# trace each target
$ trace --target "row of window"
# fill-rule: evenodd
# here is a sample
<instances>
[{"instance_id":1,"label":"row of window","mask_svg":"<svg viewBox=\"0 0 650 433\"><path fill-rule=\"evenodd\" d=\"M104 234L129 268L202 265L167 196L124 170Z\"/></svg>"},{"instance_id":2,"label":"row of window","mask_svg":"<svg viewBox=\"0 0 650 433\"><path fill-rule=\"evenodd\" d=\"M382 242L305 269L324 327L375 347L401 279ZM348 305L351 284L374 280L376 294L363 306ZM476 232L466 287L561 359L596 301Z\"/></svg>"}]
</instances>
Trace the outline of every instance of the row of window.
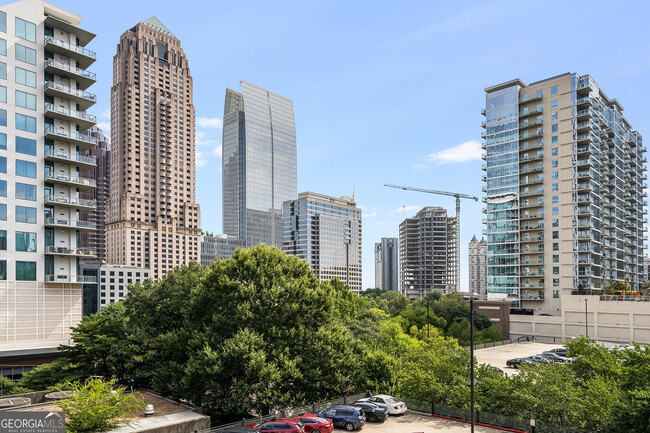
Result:
<instances>
[{"instance_id":1,"label":"row of window","mask_svg":"<svg viewBox=\"0 0 650 433\"><path fill-rule=\"evenodd\" d=\"M36 262L24 261L15 261L16 267L16 281L36 281ZM0 260L0 280L7 280L7 260Z\"/></svg>"},{"instance_id":2,"label":"row of window","mask_svg":"<svg viewBox=\"0 0 650 433\"><path fill-rule=\"evenodd\" d=\"M24 232L15 232L15 251L20 252L37 252L36 241L36 233ZM7 251L7 230L0 230L0 251Z\"/></svg>"},{"instance_id":3,"label":"row of window","mask_svg":"<svg viewBox=\"0 0 650 433\"><path fill-rule=\"evenodd\" d=\"M36 163L17 159L15 162L15 174L18 176L28 177L32 178L36 178ZM0 173L7 173L7 158L0 156ZM0 183L0 196L3 196L2 192L3 190L3 185ZM6 181L0 181L1 182L5 182L4 185L5 197L6 195Z\"/></svg>"},{"instance_id":4,"label":"row of window","mask_svg":"<svg viewBox=\"0 0 650 433\"><path fill-rule=\"evenodd\" d=\"M19 67L15 67L15 82L29 87L36 88L36 73L32 71L26 70ZM0 78L7 80L7 64L3 62L0 62Z\"/></svg>"},{"instance_id":5,"label":"row of window","mask_svg":"<svg viewBox=\"0 0 650 433\"><path fill-rule=\"evenodd\" d=\"M37 222L37 217L36 208L20 206L15 206L15 220L16 222L36 224ZM0 203L0 221L7 221L7 205Z\"/></svg>"},{"instance_id":6,"label":"row of window","mask_svg":"<svg viewBox=\"0 0 650 433\"><path fill-rule=\"evenodd\" d=\"M36 65L36 50L27 47L19 44L15 44L15 59L32 65ZM0 39L0 55L7 56L7 45L5 39Z\"/></svg>"},{"instance_id":7,"label":"row of window","mask_svg":"<svg viewBox=\"0 0 650 433\"><path fill-rule=\"evenodd\" d=\"M17 136L15 138L15 152L35 156L37 147L36 144L36 140L26 138ZM0 133L0 150L7 150L7 135L4 133Z\"/></svg>"},{"instance_id":8,"label":"row of window","mask_svg":"<svg viewBox=\"0 0 650 433\"><path fill-rule=\"evenodd\" d=\"M15 182L15 198L24 200L37 201L37 189L35 185L26 184ZM0 180L0 197L7 197L7 182L3 180ZM6 162L3 164L3 160L7 161L4 157L0 157L0 173L6 173ZM3 166L4 164L4 172L3 170Z\"/></svg>"},{"instance_id":9,"label":"row of window","mask_svg":"<svg viewBox=\"0 0 650 433\"><path fill-rule=\"evenodd\" d=\"M36 133L36 118L31 116L24 115L16 112L15 117L15 125L16 129L28 132ZM0 109L0 126L7 126L7 111L3 109Z\"/></svg>"}]
</instances>

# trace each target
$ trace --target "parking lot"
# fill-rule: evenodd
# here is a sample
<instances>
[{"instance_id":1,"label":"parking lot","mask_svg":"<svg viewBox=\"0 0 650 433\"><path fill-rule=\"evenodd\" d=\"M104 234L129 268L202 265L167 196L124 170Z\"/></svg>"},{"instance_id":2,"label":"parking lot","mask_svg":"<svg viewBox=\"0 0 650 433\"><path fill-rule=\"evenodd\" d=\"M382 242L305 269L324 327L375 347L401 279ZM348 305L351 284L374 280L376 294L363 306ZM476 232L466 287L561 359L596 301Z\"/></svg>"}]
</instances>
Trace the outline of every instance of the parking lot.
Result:
<instances>
[{"instance_id":1,"label":"parking lot","mask_svg":"<svg viewBox=\"0 0 650 433\"><path fill-rule=\"evenodd\" d=\"M519 370L512 368L506 367L506 360L514 358L522 358L538 354L556 348L564 347L560 344L544 343L531 341L514 344L505 345L476 350L475 355L479 364L488 364L499 368L509 375L518 374Z\"/></svg>"},{"instance_id":2,"label":"parking lot","mask_svg":"<svg viewBox=\"0 0 650 433\"><path fill-rule=\"evenodd\" d=\"M438 432L461 433L470 432L470 425L466 423L407 412L405 415L391 416L383 423L367 423L361 430L362 433L431 433ZM475 432L491 433L498 432L499 430L481 426L475 426ZM334 429L335 432L345 431L341 429Z\"/></svg>"}]
</instances>

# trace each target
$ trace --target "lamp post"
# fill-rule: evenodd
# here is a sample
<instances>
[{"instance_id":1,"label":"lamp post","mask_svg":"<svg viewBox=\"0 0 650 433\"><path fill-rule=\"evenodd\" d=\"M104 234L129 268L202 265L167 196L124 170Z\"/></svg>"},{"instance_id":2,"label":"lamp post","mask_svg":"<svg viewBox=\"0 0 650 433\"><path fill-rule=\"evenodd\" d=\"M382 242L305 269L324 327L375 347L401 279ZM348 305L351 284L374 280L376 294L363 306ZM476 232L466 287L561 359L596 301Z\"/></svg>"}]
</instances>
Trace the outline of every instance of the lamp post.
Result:
<instances>
[{"instance_id":1,"label":"lamp post","mask_svg":"<svg viewBox=\"0 0 650 433\"><path fill-rule=\"evenodd\" d=\"M470 413L471 433L474 433L474 326L473 322L474 320L473 295L470 291Z\"/></svg>"}]
</instances>

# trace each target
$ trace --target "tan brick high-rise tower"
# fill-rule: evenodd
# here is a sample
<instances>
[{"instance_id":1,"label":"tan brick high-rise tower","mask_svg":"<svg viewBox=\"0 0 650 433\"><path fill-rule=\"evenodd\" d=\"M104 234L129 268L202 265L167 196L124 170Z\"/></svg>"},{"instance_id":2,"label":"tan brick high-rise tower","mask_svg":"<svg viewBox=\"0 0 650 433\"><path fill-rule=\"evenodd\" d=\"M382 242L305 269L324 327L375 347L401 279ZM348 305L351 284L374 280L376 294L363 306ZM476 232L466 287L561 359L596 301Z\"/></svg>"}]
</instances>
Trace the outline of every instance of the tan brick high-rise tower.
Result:
<instances>
[{"instance_id":1,"label":"tan brick high-rise tower","mask_svg":"<svg viewBox=\"0 0 650 433\"><path fill-rule=\"evenodd\" d=\"M200 259L200 208L195 202L195 152L194 129L195 116L192 95L192 80L187 60L176 38L157 18L153 17L128 30L121 36L113 62L113 85L111 91L111 134L112 146L110 195L107 219L107 261L111 263L151 269L153 278L160 279L172 268Z\"/></svg>"}]
</instances>

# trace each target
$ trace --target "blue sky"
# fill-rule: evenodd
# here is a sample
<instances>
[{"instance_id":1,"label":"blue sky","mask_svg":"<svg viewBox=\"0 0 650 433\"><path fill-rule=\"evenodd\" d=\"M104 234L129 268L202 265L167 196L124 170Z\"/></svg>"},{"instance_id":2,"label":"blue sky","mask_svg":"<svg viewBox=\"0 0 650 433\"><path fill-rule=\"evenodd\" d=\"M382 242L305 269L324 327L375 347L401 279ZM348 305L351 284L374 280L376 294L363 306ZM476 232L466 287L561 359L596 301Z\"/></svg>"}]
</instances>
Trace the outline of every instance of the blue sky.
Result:
<instances>
[{"instance_id":1,"label":"blue sky","mask_svg":"<svg viewBox=\"0 0 650 433\"><path fill-rule=\"evenodd\" d=\"M197 195L201 208L203 229L221 233L221 124L225 87L236 87L242 79L294 100L298 148L298 188L336 196L354 194L364 213L363 226L364 288L374 286L373 244L382 237L397 236L399 223L425 205L440 205L454 213L454 198L383 188L384 182L481 195L480 126L485 87L519 77L526 83L566 72L591 74L608 96L620 100L632 125L649 139L650 29L647 25L650 3L642 1L536 2L508 1L475 2L389 1L185 1L113 0L109 2L52 0L56 4L83 16L82 26L99 35L88 47L98 53L98 60L90 69L98 74L98 82L90 90L99 96L95 109L103 128L108 131L109 94L112 77L112 60L120 34L137 23L155 14L181 41L194 79L194 101L197 117ZM462 202L462 239L461 288L467 288L467 241L482 230L481 203Z\"/></svg>"}]
</instances>

